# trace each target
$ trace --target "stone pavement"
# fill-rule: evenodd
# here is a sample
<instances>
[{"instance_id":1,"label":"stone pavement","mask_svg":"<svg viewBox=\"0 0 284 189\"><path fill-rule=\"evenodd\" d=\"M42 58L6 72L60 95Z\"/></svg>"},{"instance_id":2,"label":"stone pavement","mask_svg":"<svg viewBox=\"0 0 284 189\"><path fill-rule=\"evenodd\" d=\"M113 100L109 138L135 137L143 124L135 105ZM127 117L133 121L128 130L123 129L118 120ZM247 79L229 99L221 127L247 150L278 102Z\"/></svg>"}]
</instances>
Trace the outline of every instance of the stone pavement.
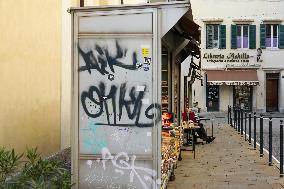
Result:
<instances>
[{"instance_id":1,"label":"stone pavement","mask_svg":"<svg viewBox=\"0 0 284 189\"><path fill-rule=\"evenodd\" d=\"M196 146L196 159L193 159L193 153L189 151L182 151L182 161L178 162L178 167L175 171L176 180L168 183L167 189L280 189L284 188L284 178L279 178L279 169L275 166L268 166L268 158L266 154L261 158L258 150L253 150L251 145L240 136L235 130L224 123L225 118L222 123L214 126L214 135L216 138L213 143Z\"/></svg>"}]
</instances>

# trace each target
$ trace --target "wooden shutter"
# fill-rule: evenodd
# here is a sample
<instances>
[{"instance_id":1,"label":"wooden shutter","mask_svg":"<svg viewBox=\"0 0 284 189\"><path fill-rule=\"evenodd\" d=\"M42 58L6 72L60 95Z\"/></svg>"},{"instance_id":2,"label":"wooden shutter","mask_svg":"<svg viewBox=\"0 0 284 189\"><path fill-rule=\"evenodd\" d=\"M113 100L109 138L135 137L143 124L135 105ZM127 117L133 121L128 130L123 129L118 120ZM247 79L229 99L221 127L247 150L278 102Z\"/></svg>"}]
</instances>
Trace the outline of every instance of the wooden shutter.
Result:
<instances>
[{"instance_id":1,"label":"wooden shutter","mask_svg":"<svg viewBox=\"0 0 284 189\"><path fill-rule=\"evenodd\" d=\"M231 25L231 49L237 49L237 25Z\"/></svg>"},{"instance_id":2,"label":"wooden shutter","mask_svg":"<svg viewBox=\"0 0 284 189\"><path fill-rule=\"evenodd\" d=\"M249 49L256 49L256 25L250 25L249 28Z\"/></svg>"},{"instance_id":3,"label":"wooden shutter","mask_svg":"<svg viewBox=\"0 0 284 189\"><path fill-rule=\"evenodd\" d=\"M220 28L219 39L219 49L226 49L226 25L220 25L219 28Z\"/></svg>"},{"instance_id":4,"label":"wooden shutter","mask_svg":"<svg viewBox=\"0 0 284 189\"><path fill-rule=\"evenodd\" d=\"M260 24L260 48L265 49L266 47L266 25L264 24Z\"/></svg>"},{"instance_id":5,"label":"wooden shutter","mask_svg":"<svg viewBox=\"0 0 284 189\"><path fill-rule=\"evenodd\" d=\"M279 49L284 49L284 25L279 25L279 31L278 42L279 44L278 45Z\"/></svg>"}]
</instances>

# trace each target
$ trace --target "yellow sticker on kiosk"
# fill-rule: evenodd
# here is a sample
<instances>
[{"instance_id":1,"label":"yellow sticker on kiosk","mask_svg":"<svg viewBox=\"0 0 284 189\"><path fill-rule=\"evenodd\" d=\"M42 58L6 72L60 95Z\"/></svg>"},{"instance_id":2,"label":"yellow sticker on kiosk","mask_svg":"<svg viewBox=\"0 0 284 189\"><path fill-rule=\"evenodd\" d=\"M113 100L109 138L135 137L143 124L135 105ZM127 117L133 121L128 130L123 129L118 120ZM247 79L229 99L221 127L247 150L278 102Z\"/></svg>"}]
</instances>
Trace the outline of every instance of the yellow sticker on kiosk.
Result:
<instances>
[{"instance_id":1,"label":"yellow sticker on kiosk","mask_svg":"<svg viewBox=\"0 0 284 189\"><path fill-rule=\"evenodd\" d=\"M142 56L144 57L148 57L150 52L150 50L149 46L143 46L141 47L142 51Z\"/></svg>"}]
</instances>

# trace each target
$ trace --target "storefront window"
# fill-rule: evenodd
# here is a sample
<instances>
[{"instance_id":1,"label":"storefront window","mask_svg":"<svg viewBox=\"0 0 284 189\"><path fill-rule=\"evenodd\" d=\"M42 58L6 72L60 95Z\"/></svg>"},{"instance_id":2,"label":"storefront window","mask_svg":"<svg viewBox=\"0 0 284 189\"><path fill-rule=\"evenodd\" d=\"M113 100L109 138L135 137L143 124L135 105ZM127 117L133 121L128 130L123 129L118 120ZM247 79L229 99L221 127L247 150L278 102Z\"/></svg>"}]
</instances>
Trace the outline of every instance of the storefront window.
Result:
<instances>
[{"instance_id":1,"label":"storefront window","mask_svg":"<svg viewBox=\"0 0 284 189\"><path fill-rule=\"evenodd\" d=\"M219 87L218 85L214 86L209 85L208 87L207 85L207 111L219 111Z\"/></svg>"},{"instance_id":2,"label":"storefront window","mask_svg":"<svg viewBox=\"0 0 284 189\"><path fill-rule=\"evenodd\" d=\"M242 108L243 109L250 111L252 110L252 86L238 85L239 86L234 86L234 106L237 106Z\"/></svg>"},{"instance_id":3,"label":"storefront window","mask_svg":"<svg viewBox=\"0 0 284 189\"><path fill-rule=\"evenodd\" d=\"M168 92L169 88L168 69L168 53L167 51L163 51L162 54L162 90L161 88L162 94L162 111L163 113L167 113L169 111L168 106L169 108L169 96Z\"/></svg>"}]
</instances>

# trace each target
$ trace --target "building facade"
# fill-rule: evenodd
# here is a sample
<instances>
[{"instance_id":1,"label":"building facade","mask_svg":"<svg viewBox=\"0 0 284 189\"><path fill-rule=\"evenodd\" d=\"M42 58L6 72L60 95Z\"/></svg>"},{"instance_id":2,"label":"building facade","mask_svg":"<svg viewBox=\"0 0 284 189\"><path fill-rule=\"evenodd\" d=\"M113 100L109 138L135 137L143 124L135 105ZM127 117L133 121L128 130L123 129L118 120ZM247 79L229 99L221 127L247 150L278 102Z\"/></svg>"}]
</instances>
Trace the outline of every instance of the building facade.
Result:
<instances>
[{"instance_id":1,"label":"building facade","mask_svg":"<svg viewBox=\"0 0 284 189\"><path fill-rule=\"evenodd\" d=\"M194 20L201 28L201 56L202 68L201 73L203 80L201 84L197 82L188 85L187 89L189 89L185 99L189 97L192 101L190 105L195 106L204 111L226 111L228 106L236 105L251 111L266 112L284 112L284 11L284 0L253 0L255 1L241 0L237 1L233 0L192 0Z\"/></svg>"},{"instance_id":2,"label":"building facade","mask_svg":"<svg viewBox=\"0 0 284 189\"><path fill-rule=\"evenodd\" d=\"M21 0L14 0L10 1L0 1L0 10L2 15L0 19L1 32L0 63L1 61L0 70L1 95L0 102L0 147L4 146L8 149L14 148L18 152L24 152L26 148L37 147L40 153L47 155L60 149L60 95L61 39L61 1L53 0L48 1L40 0L33 0L29 1Z\"/></svg>"}]
</instances>

